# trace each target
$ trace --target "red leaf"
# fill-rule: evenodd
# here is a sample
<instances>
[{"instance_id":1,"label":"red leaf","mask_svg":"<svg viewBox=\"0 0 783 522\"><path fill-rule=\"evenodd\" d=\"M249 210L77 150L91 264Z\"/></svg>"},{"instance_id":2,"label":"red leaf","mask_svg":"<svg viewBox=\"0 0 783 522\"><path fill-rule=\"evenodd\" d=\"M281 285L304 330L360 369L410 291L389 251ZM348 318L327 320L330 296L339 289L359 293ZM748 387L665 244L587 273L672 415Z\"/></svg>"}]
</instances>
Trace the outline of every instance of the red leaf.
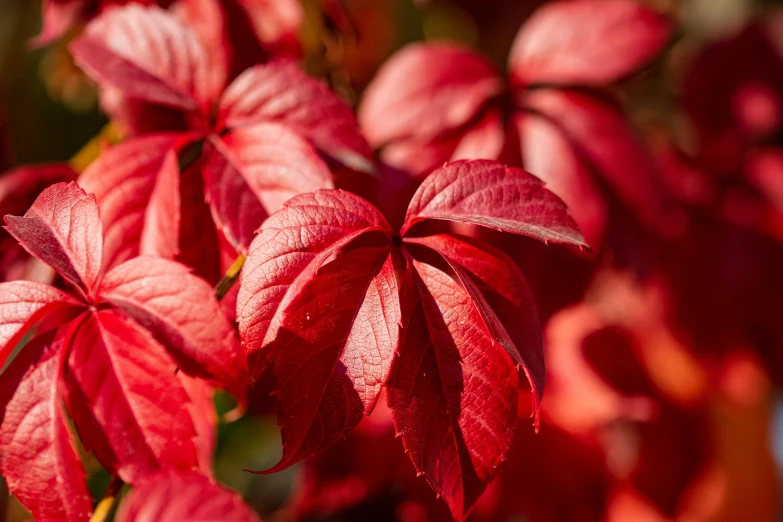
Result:
<instances>
[{"instance_id":1,"label":"red leaf","mask_svg":"<svg viewBox=\"0 0 783 522\"><path fill-rule=\"evenodd\" d=\"M538 115L520 112L516 114L513 123L517 127L521 140L521 149L524 167L529 171L534 173L545 183L547 188L563 199L587 241L595 250L599 250L603 240L608 217L608 210L604 195L596 184L595 177L597 173L569 141L568 137L553 123ZM590 141L600 135L595 133L583 135ZM623 174L629 177L630 171Z\"/></svg>"},{"instance_id":2,"label":"red leaf","mask_svg":"<svg viewBox=\"0 0 783 522\"><path fill-rule=\"evenodd\" d=\"M228 522L261 522L249 507L244 504L237 493L226 489L198 472L192 471L174 471L159 474L146 481L128 495L122 503L116 517L117 522L212 522L218 520Z\"/></svg>"},{"instance_id":3,"label":"red leaf","mask_svg":"<svg viewBox=\"0 0 783 522\"><path fill-rule=\"evenodd\" d=\"M496 160L500 159L505 141L505 130L503 126L503 116L498 109L494 108L489 110L475 123L470 126L463 132L455 150L449 160L453 161L463 159L489 159Z\"/></svg>"},{"instance_id":4,"label":"red leaf","mask_svg":"<svg viewBox=\"0 0 783 522\"><path fill-rule=\"evenodd\" d=\"M426 219L448 220L485 226L503 231L526 235L542 241L576 245L582 248L588 248L562 201L545 189L541 181L523 170L504 166L496 162L486 160L451 162L427 177L412 198L401 233L405 234L414 224Z\"/></svg>"},{"instance_id":5,"label":"red leaf","mask_svg":"<svg viewBox=\"0 0 783 522\"><path fill-rule=\"evenodd\" d=\"M394 140L416 136L420 139L431 139L442 135L450 130L468 123L485 106L489 100L503 92L503 82L493 66L478 54L451 44L436 43L410 45L387 61L365 92L358 114L362 130L373 147L379 147Z\"/></svg>"},{"instance_id":6,"label":"red leaf","mask_svg":"<svg viewBox=\"0 0 783 522\"><path fill-rule=\"evenodd\" d=\"M218 120L218 126L231 128L264 122L276 122L287 126L300 135L310 140L321 152L351 168L369 172L373 171L372 156L368 146L358 127L351 108L322 82L309 76L301 70L296 62L280 60L264 65L259 65L245 71L226 89L220 101Z\"/></svg>"},{"instance_id":7,"label":"red leaf","mask_svg":"<svg viewBox=\"0 0 783 522\"><path fill-rule=\"evenodd\" d=\"M188 139L182 135L168 134L156 134L132 139L104 151L80 176L79 183L86 191L95 194L105 233L104 249L107 269L141 254L165 254L169 257L178 250L179 208L179 169L176 159L176 152Z\"/></svg>"},{"instance_id":8,"label":"red leaf","mask_svg":"<svg viewBox=\"0 0 783 522\"><path fill-rule=\"evenodd\" d=\"M193 422L196 435L195 444L198 456L199 468L202 472L211 476L214 465L214 458L217 442L217 436L218 418L214 402L215 394L214 388L204 380L197 378L193 378L180 371L177 376L190 399L187 409Z\"/></svg>"},{"instance_id":9,"label":"red leaf","mask_svg":"<svg viewBox=\"0 0 783 522\"><path fill-rule=\"evenodd\" d=\"M139 255L151 255L159 257L172 259L178 254L179 248L180 204L179 197L179 164L176 151L171 149L165 157L150 197L149 204L145 212L144 221L139 247Z\"/></svg>"},{"instance_id":10,"label":"red leaf","mask_svg":"<svg viewBox=\"0 0 783 522\"><path fill-rule=\"evenodd\" d=\"M318 268L336 251L361 235L373 231L379 231L390 235L391 231L383 216L365 200L346 192L322 190L314 193L297 196L288 201L281 210L266 221L250 247L240 280L240 289L237 301L237 315L242 342L249 355L252 375L258 376L272 354L264 348L278 335L284 311L309 280L313 278Z\"/></svg>"},{"instance_id":11,"label":"red leaf","mask_svg":"<svg viewBox=\"0 0 783 522\"><path fill-rule=\"evenodd\" d=\"M237 309L243 344L260 368L273 359L284 448L283 460L270 471L279 470L342 439L373 406L395 350L398 356L387 386L396 425L416 467L448 502L455 518L464 518L489 482L510 445L517 412L518 366L524 368L535 391L534 412L545 382L541 334L530 290L510 259L492 247L447 235L399 238L375 209L357 196L341 191L322 191L293 198L265 222L250 249L242 277ZM580 235L561 202L530 174L489 161L451 163L429 176L413 199L403 233L419 219L456 219L472 223L499 222L504 229L545 240L556 239L582 245ZM401 254L410 261L399 275L392 260ZM518 212L519 201L533 202ZM402 290L397 290L397 277L403 277Z\"/></svg>"},{"instance_id":12,"label":"red leaf","mask_svg":"<svg viewBox=\"0 0 783 522\"><path fill-rule=\"evenodd\" d=\"M202 121L194 118L192 113L184 112L180 109L156 104L127 95L117 88L107 86L99 89L100 105L102 109L121 133L128 136L139 136L162 132L184 132L193 126L198 126L199 130L203 130Z\"/></svg>"},{"instance_id":13,"label":"red leaf","mask_svg":"<svg viewBox=\"0 0 783 522\"><path fill-rule=\"evenodd\" d=\"M556 126L574 149L574 154L584 163L586 168L612 189L622 202L637 214L647 225L660 227L662 211L665 205L652 159L635 131L625 118L618 104L610 99L569 90L546 89L530 92L525 97L525 108L539 113ZM528 136L522 135L523 151L544 145L538 142L526 143ZM530 139L538 139L541 135L533 135ZM564 171L563 175L574 175Z\"/></svg>"},{"instance_id":14,"label":"red leaf","mask_svg":"<svg viewBox=\"0 0 783 522\"><path fill-rule=\"evenodd\" d=\"M211 286L190 272L185 266L172 261L148 257L141 257L127 261L107 274L101 287L101 297L117 306L155 336L163 345L184 371L197 376L212 378L227 390L240 394L247 383L247 370L245 356L241 351L232 327L222 314Z\"/></svg>"},{"instance_id":15,"label":"red leaf","mask_svg":"<svg viewBox=\"0 0 783 522\"><path fill-rule=\"evenodd\" d=\"M42 28L40 33L33 41L33 45L44 46L61 37L83 16L84 7L84 2L76 1L43 0L42 11Z\"/></svg>"},{"instance_id":16,"label":"red leaf","mask_svg":"<svg viewBox=\"0 0 783 522\"><path fill-rule=\"evenodd\" d=\"M469 295L461 285L444 272L430 265L413 261L414 273L410 273L402 302L410 311L403 325L403 340L395 367L388 384L388 399L396 429L418 472L423 474L431 486L448 504L455 519L464 519L491 479L511 444L517 411L517 392L518 376L513 363L502 346L492 338Z\"/></svg>"},{"instance_id":17,"label":"red leaf","mask_svg":"<svg viewBox=\"0 0 783 522\"><path fill-rule=\"evenodd\" d=\"M447 162L462 159L500 159L506 140L502 114L495 107L488 110L474 123L434 139L421 141L418 136L410 139L403 139L390 143L383 148L381 155L384 164L403 170L416 177L429 175L433 170Z\"/></svg>"},{"instance_id":18,"label":"red leaf","mask_svg":"<svg viewBox=\"0 0 783 522\"><path fill-rule=\"evenodd\" d=\"M257 36L263 45L272 56L278 56L283 55L298 58L302 53L300 35L305 18L305 11L303 5L295 0L239 0L242 6L254 28Z\"/></svg>"},{"instance_id":19,"label":"red leaf","mask_svg":"<svg viewBox=\"0 0 783 522\"><path fill-rule=\"evenodd\" d=\"M184 18L196 31L210 54L212 66L222 68L230 79L247 69L272 57L283 56L299 59L303 53L299 36L305 13L302 4L297 0L188 0L177 2L176 12Z\"/></svg>"},{"instance_id":20,"label":"red leaf","mask_svg":"<svg viewBox=\"0 0 783 522\"><path fill-rule=\"evenodd\" d=\"M20 215L27 211L40 193L51 184L63 181L74 181L78 175L67 163L53 163L31 166L24 166L13 169L0 175L0 217L7 214ZM0 281L9 281L21 279L48 282L55 276L54 272L37 259L31 258L23 248L4 230L0 230ZM0 110L0 164L4 165L11 158L6 156L3 144L7 141L2 127L8 128Z\"/></svg>"},{"instance_id":21,"label":"red leaf","mask_svg":"<svg viewBox=\"0 0 783 522\"><path fill-rule=\"evenodd\" d=\"M80 303L68 295L50 286L34 282L14 281L0 284L0 370L19 342L39 320L59 308L70 306L79 307Z\"/></svg>"},{"instance_id":22,"label":"red leaf","mask_svg":"<svg viewBox=\"0 0 783 522\"><path fill-rule=\"evenodd\" d=\"M345 437L375 405L382 386L387 380L394 354L398 346L400 314L396 278L389 246L378 248L358 248L342 255L320 268L286 308L283 325L273 342L284 347L275 361L276 393L278 397L278 423L282 426L283 456L280 462L267 472L283 469L334 444Z\"/></svg>"},{"instance_id":23,"label":"red leaf","mask_svg":"<svg viewBox=\"0 0 783 522\"><path fill-rule=\"evenodd\" d=\"M196 433L187 410L190 400L175 374L176 366L163 349L150 335L115 311L103 310L86 316L73 338L65 382L67 392L66 402L85 446L94 451L102 464L126 482L133 484L160 470L192 468L199 465L194 440Z\"/></svg>"},{"instance_id":24,"label":"red leaf","mask_svg":"<svg viewBox=\"0 0 783 522\"><path fill-rule=\"evenodd\" d=\"M388 144L380 151L379 155L383 165L397 170L412 179L422 179L432 172L432 170L441 166L451 158L458 147L462 134L461 130L447 135L440 139L422 141L414 139L396 141ZM393 201L391 203L403 203Z\"/></svg>"},{"instance_id":25,"label":"red leaf","mask_svg":"<svg viewBox=\"0 0 783 522\"><path fill-rule=\"evenodd\" d=\"M46 188L54 183L75 181L77 174L67 163L52 163L39 165L18 167L0 175L0 215L12 214L17 215L26 212L40 193Z\"/></svg>"},{"instance_id":26,"label":"red leaf","mask_svg":"<svg viewBox=\"0 0 783 522\"><path fill-rule=\"evenodd\" d=\"M194 31L174 17L157 7L143 7L133 4L109 10L88 25L85 31L71 46L71 51L77 64L102 85L117 88L126 95L151 102L190 111L206 110L222 87L219 76L212 76L207 54Z\"/></svg>"},{"instance_id":27,"label":"red leaf","mask_svg":"<svg viewBox=\"0 0 783 522\"><path fill-rule=\"evenodd\" d=\"M21 353L3 373L0 388L0 471L7 481L10 490L37 520L70 522L89 520L92 508L91 498L85 482L85 472L71 441L68 425L58 393L59 379L63 364L63 355L73 332L72 327L65 326L59 330L40 335L26 345Z\"/></svg>"},{"instance_id":28,"label":"red leaf","mask_svg":"<svg viewBox=\"0 0 783 522\"><path fill-rule=\"evenodd\" d=\"M43 191L23 217L13 216L5 216L6 228L26 250L52 267L61 275L75 284L89 295L94 290L100 273L102 260L102 227L99 218L94 196L87 194L73 182L68 184L58 183Z\"/></svg>"},{"instance_id":29,"label":"red leaf","mask_svg":"<svg viewBox=\"0 0 783 522\"><path fill-rule=\"evenodd\" d=\"M203 161L204 153L200 158L182 171L179 195L182 213L180 219L183 224L188 222L189 226L180 227L179 235L180 253L177 257L177 261L194 268L195 273L214 285L218 282L225 272L220 263L221 241L225 243L215 225L209 205L205 202L205 188L203 176ZM205 142L205 148L210 145ZM236 258L234 253L232 260Z\"/></svg>"},{"instance_id":30,"label":"red leaf","mask_svg":"<svg viewBox=\"0 0 783 522\"><path fill-rule=\"evenodd\" d=\"M333 187L331 173L312 147L298 135L282 125L271 123L262 123L236 129L214 141L214 148L204 167L208 201L212 209L215 220L237 251L246 251L256 231L267 216L280 208L285 201L298 194Z\"/></svg>"},{"instance_id":31,"label":"red leaf","mask_svg":"<svg viewBox=\"0 0 783 522\"><path fill-rule=\"evenodd\" d=\"M539 404L542 397L546 375L541 328L534 298L527 283L515 263L503 252L483 242L441 234L418 238L406 238L405 243L423 245L437 252L446 259L473 302L494 339L504 347L515 364L524 369L533 391L533 411L537 427L539 423Z\"/></svg>"},{"instance_id":32,"label":"red leaf","mask_svg":"<svg viewBox=\"0 0 783 522\"><path fill-rule=\"evenodd\" d=\"M538 9L519 31L509 56L509 66L512 82L520 85L543 84L591 85L613 82L636 71L660 53L671 37L673 24L667 17L632 0L577 0L553 2Z\"/></svg>"}]
</instances>

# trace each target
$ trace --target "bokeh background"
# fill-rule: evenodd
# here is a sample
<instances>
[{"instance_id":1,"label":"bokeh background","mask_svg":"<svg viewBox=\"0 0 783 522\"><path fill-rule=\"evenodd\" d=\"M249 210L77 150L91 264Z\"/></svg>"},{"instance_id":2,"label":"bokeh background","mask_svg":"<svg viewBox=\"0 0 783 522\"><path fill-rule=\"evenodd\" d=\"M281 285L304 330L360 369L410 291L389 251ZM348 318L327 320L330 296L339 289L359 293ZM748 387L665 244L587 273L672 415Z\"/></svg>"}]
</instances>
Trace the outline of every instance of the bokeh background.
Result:
<instances>
[{"instance_id":1,"label":"bokeh background","mask_svg":"<svg viewBox=\"0 0 783 522\"><path fill-rule=\"evenodd\" d=\"M488 233L520 263L537 297L545 330L549 372L542 430L535 434L527 411L522 411L511 456L470 517L474 521L541 522L783 521L783 402L780 390L783 383L783 2L768 0L640 0L678 21L677 36L665 52L640 73L609 87L639 132L670 205L663 219L672 224L664 236L620 230L600 256L548 251L524 241L508 244ZM388 414L381 405L347 440L309 461L272 476L248 474L243 469L267 469L280 458L279 435L274 423L274 405L262 380L252 392L251 409L241 420L220 425L216 477L238 490L265 520L449 521L447 509L415 474L391 428ZM330 18L317 0L303 0L305 16L301 34L308 71L325 79L353 105L384 61L408 42L453 39L483 53L502 70L515 34L543 0L344 0L347 20ZM28 163L68 161L80 153L89 157L104 137L95 139L107 125L94 85L71 63L66 44L79 28L43 47L30 46L41 25L41 5L34 0L0 0L0 171ZM0 495L0 518L14 522L28 519L24 510L4 493ZM98 498L109 480L92 461L91 487ZM219 410L228 411L233 405L218 396Z\"/></svg>"}]
</instances>

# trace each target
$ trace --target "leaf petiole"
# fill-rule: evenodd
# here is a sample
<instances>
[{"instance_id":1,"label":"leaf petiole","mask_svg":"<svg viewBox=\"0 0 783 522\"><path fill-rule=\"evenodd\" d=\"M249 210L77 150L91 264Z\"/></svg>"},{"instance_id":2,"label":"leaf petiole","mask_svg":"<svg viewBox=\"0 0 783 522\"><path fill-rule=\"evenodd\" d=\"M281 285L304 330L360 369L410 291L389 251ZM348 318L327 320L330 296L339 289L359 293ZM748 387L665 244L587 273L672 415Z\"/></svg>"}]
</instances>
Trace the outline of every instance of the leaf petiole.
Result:
<instances>
[{"instance_id":1,"label":"leaf petiole","mask_svg":"<svg viewBox=\"0 0 783 522\"><path fill-rule=\"evenodd\" d=\"M229 268L226 273L218 283L215 288L215 294L218 301L220 301L226 295L238 278L245 261L246 257L244 254L240 254Z\"/></svg>"}]
</instances>

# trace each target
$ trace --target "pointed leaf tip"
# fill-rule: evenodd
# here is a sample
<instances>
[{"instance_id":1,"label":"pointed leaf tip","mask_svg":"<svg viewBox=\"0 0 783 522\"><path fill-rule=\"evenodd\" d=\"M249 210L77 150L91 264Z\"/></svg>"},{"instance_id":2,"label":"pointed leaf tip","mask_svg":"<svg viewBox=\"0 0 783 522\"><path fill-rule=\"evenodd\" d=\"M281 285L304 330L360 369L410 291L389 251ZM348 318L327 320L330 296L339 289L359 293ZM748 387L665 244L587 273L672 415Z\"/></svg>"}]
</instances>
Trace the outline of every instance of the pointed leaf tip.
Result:
<instances>
[{"instance_id":1,"label":"pointed leaf tip","mask_svg":"<svg viewBox=\"0 0 783 522\"><path fill-rule=\"evenodd\" d=\"M450 163L429 175L420 186L410 202L401 234L405 235L414 224L428 219L454 221L482 226L531 237L542 241L579 246L587 246L578 227L562 201L544 186L540 180L524 170L507 166L494 160L459 160Z\"/></svg>"}]
</instances>

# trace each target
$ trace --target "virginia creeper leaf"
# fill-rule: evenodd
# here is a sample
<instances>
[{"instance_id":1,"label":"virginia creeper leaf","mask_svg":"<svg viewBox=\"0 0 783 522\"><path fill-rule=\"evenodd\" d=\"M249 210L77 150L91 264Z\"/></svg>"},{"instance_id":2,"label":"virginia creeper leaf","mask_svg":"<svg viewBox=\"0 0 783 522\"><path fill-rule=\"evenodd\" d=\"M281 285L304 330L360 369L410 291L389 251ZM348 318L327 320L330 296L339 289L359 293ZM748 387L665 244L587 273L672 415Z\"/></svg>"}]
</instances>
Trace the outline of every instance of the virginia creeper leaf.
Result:
<instances>
[{"instance_id":1,"label":"virginia creeper leaf","mask_svg":"<svg viewBox=\"0 0 783 522\"><path fill-rule=\"evenodd\" d=\"M512 82L518 85L545 84L591 85L613 82L642 67L659 53L669 40L673 26L667 17L632 0L577 0L552 2L539 8L520 29L509 56L509 67Z\"/></svg>"},{"instance_id":2,"label":"virginia creeper leaf","mask_svg":"<svg viewBox=\"0 0 783 522\"><path fill-rule=\"evenodd\" d=\"M587 246L562 201L544 187L540 180L522 170L485 160L468 161L462 160L447 165L427 177L412 198L402 230L403 234L418 222L427 219L447 220L480 225L500 230L529 236L542 241L576 245L583 248Z\"/></svg>"},{"instance_id":3,"label":"virginia creeper leaf","mask_svg":"<svg viewBox=\"0 0 783 522\"><path fill-rule=\"evenodd\" d=\"M67 294L53 287L39 283L23 281L0 283L0 370L18 343L39 320L58 308L70 306L77 307L80 303Z\"/></svg>"},{"instance_id":4,"label":"virginia creeper leaf","mask_svg":"<svg viewBox=\"0 0 783 522\"><path fill-rule=\"evenodd\" d=\"M363 415L371 412L387 379L398 343L400 314L396 279L389 246L378 248L359 248L346 253L320 268L286 309L286 318L274 342L282 345L275 363L276 391L278 397L278 422L282 425L283 458L270 472L285 468L334 444L346 436L359 422Z\"/></svg>"},{"instance_id":5,"label":"virginia creeper leaf","mask_svg":"<svg viewBox=\"0 0 783 522\"><path fill-rule=\"evenodd\" d=\"M396 429L415 467L448 504L455 519L464 519L496 471L511 443L517 411L518 374L506 351L494 340L465 289L448 274L428 264L413 261L413 270L410 274L402 301L409 311L403 326L403 340L388 387L387 396Z\"/></svg>"},{"instance_id":6,"label":"virginia creeper leaf","mask_svg":"<svg viewBox=\"0 0 783 522\"><path fill-rule=\"evenodd\" d=\"M319 266L333 253L360 235L373 231L392 233L382 215L366 201L347 192L323 190L313 193L300 195L289 200L280 211L266 220L251 245L240 279L240 287L237 303L237 315L242 343L249 355L251 372L257 376L272 354L264 348L278 335L284 311L295 296L314 275Z\"/></svg>"},{"instance_id":7,"label":"virginia creeper leaf","mask_svg":"<svg viewBox=\"0 0 783 522\"><path fill-rule=\"evenodd\" d=\"M116 469L109 469L126 482L133 484L160 470L193 468L199 464L194 443L195 429L186 408L190 400L175 374L176 364L150 335L115 310L102 310L89 315L74 334L65 383L67 390L66 401L85 446L95 451L102 463L115 463ZM101 427L100 431L93 430L96 425ZM108 447L112 454L104 454Z\"/></svg>"},{"instance_id":8,"label":"virginia creeper leaf","mask_svg":"<svg viewBox=\"0 0 783 522\"><path fill-rule=\"evenodd\" d=\"M101 288L101 297L114 304L155 336L168 350L183 370L193 375L211 378L227 389L236 393L246 384L246 360L241 351L232 327L222 314L212 288L208 283L191 273L185 266L172 261L149 257L140 257L128 261L107 273Z\"/></svg>"},{"instance_id":9,"label":"virginia creeper leaf","mask_svg":"<svg viewBox=\"0 0 783 522\"><path fill-rule=\"evenodd\" d=\"M225 136L214 140L214 149L204 167L208 198L215 220L235 248L244 252L252 240L253 234L268 215L278 210L286 200L297 194L333 187L331 173L312 147L296 133L281 125L273 123L262 123L235 129Z\"/></svg>"},{"instance_id":10,"label":"virginia creeper leaf","mask_svg":"<svg viewBox=\"0 0 783 522\"><path fill-rule=\"evenodd\" d=\"M485 106L490 99L503 91L502 79L492 65L475 52L447 43L430 44L412 44L395 55L382 66L376 77L366 90L358 114L361 127L371 145L379 147L393 140L415 136L421 139L435 138L449 130L467 123Z\"/></svg>"},{"instance_id":11,"label":"virginia creeper leaf","mask_svg":"<svg viewBox=\"0 0 783 522\"><path fill-rule=\"evenodd\" d=\"M222 86L212 77L207 54L194 31L174 17L154 6L146 7L131 4L120 9L110 9L88 25L83 34L71 44L71 51L76 62L101 84L119 89L123 94L162 105L193 111L206 108Z\"/></svg>"},{"instance_id":12,"label":"virginia creeper leaf","mask_svg":"<svg viewBox=\"0 0 783 522\"><path fill-rule=\"evenodd\" d=\"M61 275L72 282L88 294L93 291L100 273L102 261L102 229L94 196L86 194L73 182L66 185L62 184L63 189L57 191L47 190L40 195L24 216L5 216L6 228L26 250L52 267Z\"/></svg>"},{"instance_id":13,"label":"virginia creeper leaf","mask_svg":"<svg viewBox=\"0 0 783 522\"><path fill-rule=\"evenodd\" d=\"M104 229L106 266L110 268L140 254L164 254L168 257L178 250L179 190L179 170L176 160L176 152L184 140L182 136L171 134L158 134L131 139L104 151L80 176L79 183L85 190L95 195Z\"/></svg>"},{"instance_id":14,"label":"virginia creeper leaf","mask_svg":"<svg viewBox=\"0 0 783 522\"><path fill-rule=\"evenodd\" d=\"M91 505L89 494L65 501L62 497L85 490L79 461L67 447L70 437L56 392L60 389L82 440L108 471L131 483L143 480L149 473L176 468L209 467L214 446L215 416L209 384L195 384L176 372L178 365L167 350L183 361L180 366L193 373L216 378L241 392L248 372L232 328L222 314L211 286L174 261L151 257L133 259L109 271L89 294L83 290L72 295L38 283L16 282L0 284L0 341L3 361L34 323L39 326L0 378L0 403L5 405L0 433L3 444L0 465L13 461L12 470L2 470L25 505L46 520L78 520L86 517ZM101 242L97 203L75 184L58 183L44 190L32 207L34 215L52 216L78 224L85 233L98 233L93 241ZM25 235L33 250L44 250L52 235ZM72 258L84 259L87 246L84 241L70 241ZM34 446L19 446L18 433L24 433ZM32 472L19 474L21 458ZM59 227L71 233L80 227ZM49 406L43 411L39 403L44 399ZM34 391L28 390L27 381L34 382ZM24 396L13 395L18 385Z\"/></svg>"},{"instance_id":15,"label":"virginia creeper leaf","mask_svg":"<svg viewBox=\"0 0 783 522\"><path fill-rule=\"evenodd\" d=\"M211 522L215 521L236 522L261 522L249 507L244 504L238 494L223 487L197 471L171 471L154 475L128 494L120 506L116 518L117 522Z\"/></svg>"},{"instance_id":16,"label":"virginia creeper leaf","mask_svg":"<svg viewBox=\"0 0 783 522\"><path fill-rule=\"evenodd\" d=\"M243 345L261 366L272 360L284 448L283 459L271 471L278 471L340 440L372 409L389 371L392 353L398 356L388 381L388 398L397 429L418 471L448 503L455 518L464 519L494 474L509 447L517 413L518 368L524 369L533 389L535 415L544 384L541 332L529 288L511 260L493 247L452 235L406 234L414 223L424 219L451 219L475 224L497 223L498 228L546 240L585 245L563 203L530 174L489 161L457 161L430 174L413 197L401 236L395 234L373 206L349 192L324 190L294 197L266 221L249 249L236 309ZM404 255L406 267L394 266Z\"/></svg>"},{"instance_id":17,"label":"virginia creeper leaf","mask_svg":"<svg viewBox=\"0 0 783 522\"><path fill-rule=\"evenodd\" d=\"M264 122L276 122L287 126L313 143L321 152L351 168L362 171L373 171L371 152L358 127L351 108L322 82L311 77L302 71L296 62L287 60L278 60L265 65L258 65L245 71L228 86L223 94L219 104L218 125L231 128Z\"/></svg>"},{"instance_id":18,"label":"virginia creeper leaf","mask_svg":"<svg viewBox=\"0 0 783 522\"><path fill-rule=\"evenodd\" d=\"M3 374L0 386L0 473L6 478L10 490L31 512L36 520L65 522L89 520L92 509L92 500L85 481L85 471L71 441L68 424L58 392L63 364L63 356L71 339L72 327L64 326L58 330L48 332L31 340Z\"/></svg>"}]
</instances>

